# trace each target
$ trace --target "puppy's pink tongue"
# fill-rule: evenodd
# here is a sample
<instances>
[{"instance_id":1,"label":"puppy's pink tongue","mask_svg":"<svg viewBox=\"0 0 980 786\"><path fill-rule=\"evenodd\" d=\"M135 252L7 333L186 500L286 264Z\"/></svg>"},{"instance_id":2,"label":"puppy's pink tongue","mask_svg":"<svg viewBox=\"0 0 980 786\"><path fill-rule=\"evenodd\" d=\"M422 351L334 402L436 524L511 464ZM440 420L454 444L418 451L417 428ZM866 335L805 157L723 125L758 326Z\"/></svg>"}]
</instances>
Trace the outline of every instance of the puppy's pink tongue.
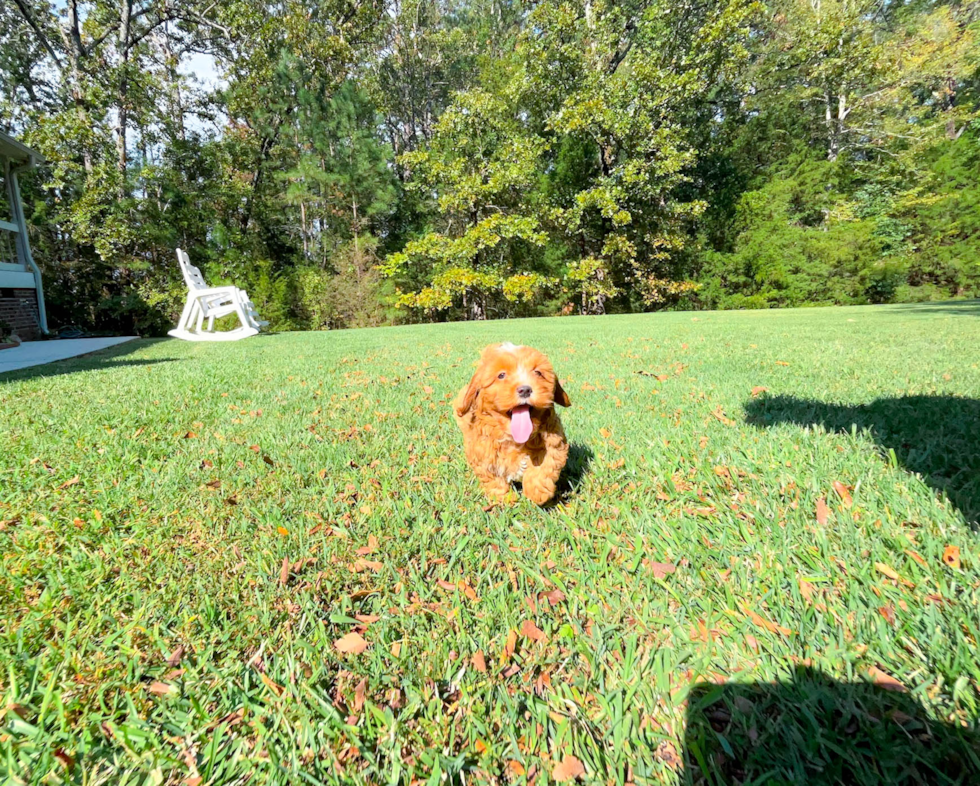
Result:
<instances>
[{"instance_id":1,"label":"puppy's pink tongue","mask_svg":"<svg viewBox=\"0 0 980 786\"><path fill-rule=\"evenodd\" d=\"M529 438L532 432L533 427L530 415L530 408L525 405L513 408L511 418L511 431L514 441L519 444L525 443Z\"/></svg>"}]
</instances>

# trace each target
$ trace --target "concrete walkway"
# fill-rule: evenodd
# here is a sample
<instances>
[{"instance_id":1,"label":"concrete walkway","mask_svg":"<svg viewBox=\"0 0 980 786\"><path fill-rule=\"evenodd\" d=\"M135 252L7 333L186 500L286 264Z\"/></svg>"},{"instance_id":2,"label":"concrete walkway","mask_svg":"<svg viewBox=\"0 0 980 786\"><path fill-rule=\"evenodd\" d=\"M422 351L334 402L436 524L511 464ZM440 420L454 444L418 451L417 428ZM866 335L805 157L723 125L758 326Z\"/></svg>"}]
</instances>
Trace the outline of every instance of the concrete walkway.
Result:
<instances>
[{"instance_id":1,"label":"concrete walkway","mask_svg":"<svg viewBox=\"0 0 980 786\"><path fill-rule=\"evenodd\" d=\"M26 342L15 348L0 350L0 373L32 367L87 354L133 340L136 336L92 338L53 340Z\"/></svg>"}]
</instances>

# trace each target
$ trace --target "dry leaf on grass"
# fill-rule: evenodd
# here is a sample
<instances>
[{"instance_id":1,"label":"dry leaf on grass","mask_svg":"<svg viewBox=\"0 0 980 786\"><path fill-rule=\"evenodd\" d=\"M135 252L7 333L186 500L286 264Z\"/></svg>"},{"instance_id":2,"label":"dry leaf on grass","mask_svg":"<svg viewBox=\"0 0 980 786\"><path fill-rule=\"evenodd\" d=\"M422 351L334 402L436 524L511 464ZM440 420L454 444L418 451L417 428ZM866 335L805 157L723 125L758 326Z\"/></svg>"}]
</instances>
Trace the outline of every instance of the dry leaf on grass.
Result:
<instances>
[{"instance_id":1,"label":"dry leaf on grass","mask_svg":"<svg viewBox=\"0 0 980 786\"><path fill-rule=\"evenodd\" d=\"M542 630L537 627L533 621L529 620L525 620L522 625L521 632L523 636L536 642L547 641L548 637Z\"/></svg>"},{"instance_id":2,"label":"dry leaf on grass","mask_svg":"<svg viewBox=\"0 0 980 786\"><path fill-rule=\"evenodd\" d=\"M878 608L879 613L884 617L889 624L893 626L896 624L896 620L894 606L890 603Z\"/></svg>"},{"instance_id":3,"label":"dry leaf on grass","mask_svg":"<svg viewBox=\"0 0 980 786\"><path fill-rule=\"evenodd\" d=\"M926 560L917 552L908 548L905 553L923 567L927 566Z\"/></svg>"},{"instance_id":4,"label":"dry leaf on grass","mask_svg":"<svg viewBox=\"0 0 980 786\"><path fill-rule=\"evenodd\" d=\"M891 567L881 562L875 562L875 568L881 573L887 577L896 581L900 580L899 574Z\"/></svg>"},{"instance_id":5,"label":"dry leaf on grass","mask_svg":"<svg viewBox=\"0 0 980 786\"><path fill-rule=\"evenodd\" d=\"M471 662L476 671L483 673L487 673L487 666L485 657L482 651L478 651L471 657Z\"/></svg>"},{"instance_id":6,"label":"dry leaf on grass","mask_svg":"<svg viewBox=\"0 0 980 786\"><path fill-rule=\"evenodd\" d=\"M355 695L353 708L355 713L360 713L363 708L365 701L367 682L367 678L362 678L355 688Z\"/></svg>"},{"instance_id":7,"label":"dry leaf on grass","mask_svg":"<svg viewBox=\"0 0 980 786\"><path fill-rule=\"evenodd\" d=\"M513 656L516 649L517 637L517 630L511 629L508 634L502 658L503 662L508 661Z\"/></svg>"},{"instance_id":8,"label":"dry leaf on grass","mask_svg":"<svg viewBox=\"0 0 980 786\"><path fill-rule=\"evenodd\" d=\"M566 755L559 764L556 765L552 771L552 779L557 782L563 782L580 778L585 775L585 768L581 761L574 756Z\"/></svg>"},{"instance_id":9,"label":"dry leaf on grass","mask_svg":"<svg viewBox=\"0 0 980 786\"><path fill-rule=\"evenodd\" d=\"M335 648L342 653L349 654L359 654L365 651L369 645L362 636L355 632L351 632L342 637L334 642Z\"/></svg>"},{"instance_id":10,"label":"dry leaf on grass","mask_svg":"<svg viewBox=\"0 0 980 786\"><path fill-rule=\"evenodd\" d=\"M654 754L657 759L673 770L677 770L684 764L677 752L676 748L672 742L668 740L664 740L658 746Z\"/></svg>"},{"instance_id":11,"label":"dry leaf on grass","mask_svg":"<svg viewBox=\"0 0 980 786\"><path fill-rule=\"evenodd\" d=\"M55 750L54 755L57 760L70 772L72 771L75 765L75 758L64 750L65 749L59 747Z\"/></svg>"},{"instance_id":12,"label":"dry leaf on grass","mask_svg":"<svg viewBox=\"0 0 980 786\"><path fill-rule=\"evenodd\" d=\"M179 665L186 651L184 645L178 645L166 660L167 665L173 668Z\"/></svg>"},{"instance_id":13,"label":"dry leaf on grass","mask_svg":"<svg viewBox=\"0 0 980 786\"><path fill-rule=\"evenodd\" d=\"M720 404L711 414L718 420L727 426L732 426L736 425L735 422L726 415Z\"/></svg>"},{"instance_id":14,"label":"dry leaf on grass","mask_svg":"<svg viewBox=\"0 0 980 786\"><path fill-rule=\"evenodd\" d=\"M282 695L284 688L273 681L265 674L260 672L259 676L262 682L278 697Z\"/></svg>"},{"instance_id":15,"label":"dry leaf on grass","mask_svg":"<svg viewBox=\"0 0 980 786\"><path fill-rule=\"evenodd\" d=\"M281 586L285 586L288 582L290 570L290 562L288 557L284 557L280 569L278 582Z\"/></svg>"},{"instance_id":16,"label":"dry leaf on grass","mask_svg":"<svg viewBox=\"0 0 980 786\"><path fill-rule=\"evenodd\" d=\"M832 485L835 491L842 501L846 508L850 508L852 504L852 498L848 487L840 481L834 481Z\"/></svg>"},{"instance_id":17,"label":"dry leaf on grass","mask_svg":"<svg viewBox=\"0 0 980 786\"><path fill-rule=\"evenodd\" d=\"M828 520L830 511L826 503L825 499L822 497L817 500L816 507L816 520L821 526L825 526Z\"/></svg>"},{"instance_id":18,"label":"dry leaf on grass","mask_svg":"<svg viewBox=\"0 0 980 786\"><path fill-rule=\"evenodd\" d=\"M523 776L526 771L524 766L518 761L513 759L507 761L507 770L515 778Z\"/></svg>"},{"instance_id":19,"label":"dry leaf on grass","mask_svg":"<svg viewBox=\"0 0 980 786\"><path fill-rule=\"evenodd\" d=\"M351 566L352 572L357 573L363 572L365 570L369 570L373 572L380 572L384 566L382 562L367 560L359 557Z\"/></svg>"},{"instance_id":20,"label":"dry leaf on grass","mask_svg":"<svg viewBox=\"0 0 980 786\"><path fill-rule=\"evenodd\" d=\"M740 607L745 614L758 626L775 633L777 632L785 636L791 636L793 631L764 618L752 610L745 603L739 603Z\"/></svg>"},{"instance_id":21,"label":"dry leaf on grass","mask_svg":"<svg viewBox=\"0 0 980 786\"><path fill-rule=\"evenodd\" d=\"M876 666L871 666L868 673L874 683L883 689L898 692L907 692L907 688L899 681Z\"/></svg>"},{"instance_id":22,"label":"dry leaf on grass","mask_svg":"<svg viewBox=\"0 0 980 786\"><path fill-rule=\"evenodd\" d=\"M77 475L72 478L59 486L59 489L65 489L75 485L80 482L80 477L81 476Z\"/></svg>"},{"instance_id":23,"label":"dry leaf on grass","mask_svg":"<svg viewBox=\"0 0 980 786\"><path fill-rule=\"evenodd\" d=\"M176 688L170 684L158 681L154 681L149 685L148 690L151 693L158 696L168 695L176 691Z\"/></svg>"},{"instance_id":24,"label":"dry leaf on grass","mask_svg":"<svg viewBox=\"0 0 980 786\"><path fill-rule=\"evenodd\" d=\"M372 553L379 548L379 543L377 539L373 534L368 537L368 542L366 546L361 547L356 550L355 554L362 556Z\"/></svg>"},{"instance_id":25,"label":"dry leaf on grass","mask_svg":"<svg viewBox=\"0 0 980 786\"><path fill-rule=\"evenodd\" d=\"M944 550L942 557L942 561L949 567L956 569L961 568L960 557L960 551L958 546L951 545L947 545Z\"/></svg>"},{"instance_id":26,"label":"dry leaf on grass","mask_svg":"<svg viewBox=\"0 0 980 786\"><path fill-rule=\"evenodd\" d=\"M643 564L653 573L654 578L663 579L676 571L676 566L670 563L651 562L651 561L644 560Z\"/></svg>"},{"instance_id":27,"label":"dry leaf on grass","mask_svg":"<svg viewBox=\"0 0 980 786\"><path fill-rule=\"evenodd\" d=\"M768 391L768 388L763 386L756 386L752 388L751 395L754 399L763 393Z\"/></svg>"}]
</instances>

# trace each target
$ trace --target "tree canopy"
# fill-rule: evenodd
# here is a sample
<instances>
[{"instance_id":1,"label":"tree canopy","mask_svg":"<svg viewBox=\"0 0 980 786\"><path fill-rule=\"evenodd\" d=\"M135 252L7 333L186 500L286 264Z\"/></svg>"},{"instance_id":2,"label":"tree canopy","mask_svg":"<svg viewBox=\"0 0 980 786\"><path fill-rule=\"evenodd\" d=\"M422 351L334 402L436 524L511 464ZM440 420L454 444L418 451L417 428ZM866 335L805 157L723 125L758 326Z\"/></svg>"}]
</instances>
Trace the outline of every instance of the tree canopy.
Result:
<instances>
[{"instance_id":1,"label":"tree canopy","mask_svg":"<svg viewBox=\"0 0 980 786\"><path fill-rule=\"evenodd\" d=\"M0 125L40 151L48 162L22 181L35 255L44 272L51 322L97 329L159 333L174 321L183 293L173 248L184 247L212 280L245 285L276 328L319 328L415 321L694 308L745 308L922 300L980 295L980 3L927 0L341 0L266 3L259 0L13 0L0 6Z\"/></svg>"}]
</instances>

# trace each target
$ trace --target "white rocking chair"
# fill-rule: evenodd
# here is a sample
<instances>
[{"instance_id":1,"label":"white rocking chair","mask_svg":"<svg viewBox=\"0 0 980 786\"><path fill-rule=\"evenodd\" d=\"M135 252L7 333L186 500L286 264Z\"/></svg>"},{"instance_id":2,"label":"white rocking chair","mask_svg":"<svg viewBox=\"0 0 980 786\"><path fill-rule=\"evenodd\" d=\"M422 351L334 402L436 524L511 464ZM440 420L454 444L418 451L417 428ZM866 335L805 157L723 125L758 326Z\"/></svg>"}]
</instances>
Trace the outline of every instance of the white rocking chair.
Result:
<instances>
[{"instance_id":1,"label":"white rocking chair","mask_svg":"<svg viewBox=\"0 0 980 786\"><path fill-rule=\"evenodd\" d=\"M177 327L169 332L170 336L191 341L234 341L257 334L268 322L260 320L256 310L246 291L233 286L208 287L199 269L192 265L186 252L178 248L176 253L185 282L188 287L188 296ZM240 323L239 327L229 331L214 331L215 319L237 313ZM203 329L206 318L207 330Z\"/></svg>"}]
</instances>

